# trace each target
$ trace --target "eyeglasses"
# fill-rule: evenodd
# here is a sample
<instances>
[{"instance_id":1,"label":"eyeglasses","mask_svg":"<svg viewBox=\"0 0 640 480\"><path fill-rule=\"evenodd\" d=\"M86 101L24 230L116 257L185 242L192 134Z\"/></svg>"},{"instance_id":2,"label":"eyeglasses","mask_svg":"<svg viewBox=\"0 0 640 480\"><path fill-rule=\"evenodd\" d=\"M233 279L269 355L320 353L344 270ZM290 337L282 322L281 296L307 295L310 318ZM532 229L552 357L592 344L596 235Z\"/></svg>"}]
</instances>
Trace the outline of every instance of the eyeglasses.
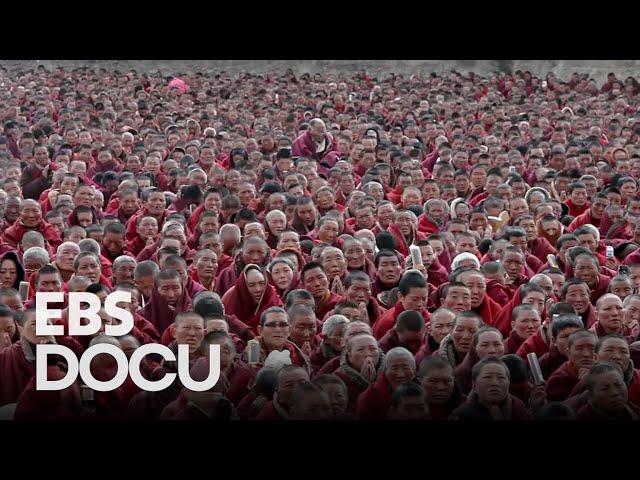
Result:
<instances>
[{"instance_id":1,"label":"eyeglasses","mask_svg":"<svg viewBox=\"0 0 640 480\"><path fill-rule=\"evenodd\" d=\"M273 323L265 324L264 327L275 328L285 328L289 327L289 323L287 322L275 322Z\"/></svg>"}]
</instances>

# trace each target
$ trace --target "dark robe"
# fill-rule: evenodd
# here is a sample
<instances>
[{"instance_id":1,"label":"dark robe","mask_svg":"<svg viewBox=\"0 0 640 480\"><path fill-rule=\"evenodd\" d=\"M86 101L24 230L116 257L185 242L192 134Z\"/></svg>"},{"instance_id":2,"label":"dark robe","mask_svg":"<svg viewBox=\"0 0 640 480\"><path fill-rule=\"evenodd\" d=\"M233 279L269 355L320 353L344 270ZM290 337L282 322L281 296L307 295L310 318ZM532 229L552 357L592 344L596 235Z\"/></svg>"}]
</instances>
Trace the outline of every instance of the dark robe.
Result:
<instances>
[{"instance_id":1,"label":"dark robe","mask_svg":"<svg viewBox=\"0 0 640 480\"><path fill-rule=\"evenodd\" d=\"M458 408L451 414L450 419L459 420L490 421L494 420L488 408L481 404L474 393L467 398L467 401ZM503 418L507 420L530 420L531 416L530 412L521 400L510 393L506 401L500 408Z\"/></svg>"},{"instance_id":2,"label":"dark robe","mask_svg":"<svg viewBox=\"0 0 640 480\"><path fill-rule=\"evenodd\" d=\"M439 343L437 343L433 337L429 334L416 354L415 355L416 367L417 365L418 369L422 361L438 351L439 347Z\"/></svg>"},{"instance_id":3,"label":"dark robe","mask_svg":"<svg viewBox=\"0 0 640 480\"><path fill-rule=\"evenodd\" d=\"M243 273L238 278L233 288L227 291L222 298L223 303L225 308L225 312L234 315L241 321L250 327L257 335L257 328L260 322L260 317L264 311L273 306L282 306L282 301L278 295L274 286L268 283L266 284L265 291L260 301L257 305L249 292L246 282L246 278Z\"/></svg>"},{"instance_id":4,"label":"dark robe","mask_svg":"<svg viewBox=\"0 0 640 480\"><path fill-rule=\"evenodd\" d=\"M505 354L515 354L526 339L523 338L518 335L515 330L512 330L510 335L504 342Z\"/></svg>"},{"instance_id":5,"label":"dark robe","mask_svg":"<svg viewBox=\"0 0 640 480\"><path fill-rule=\"evenodd\" d=\"M163 297L159 293L156 287L154 288L150 299L146 306L139 311L140 316L150 322L157 330L161 334L171 325L175 324L175 318L177 314L184 311L188 311L191 307L191 299L184 289L181 296L178 300L174 309L172 309Z\"/></svg>"},{"instance_id":6,"label":"dark robe","mask_svg":"<svg viewBox=\"0 0 640 480\"><path fill-rule=\"evenodd\" d=\"M549 401L563 401L569 398L571 392L578 382L579 381L578 374L574 367L565 362L550 376L547 382L547 397Z\"/></svg>"},{"instance_id":7,"label":"dark robe","mask_svg":"<svg viewBox=\"0 0 640 480\"><path fill-rule=\"evenodd\" d=\"M361 420L383 420L387 417L391 404L392 394L389 382L384 372L381 372L375 382L369 386L366 390L359 395L356 406L356 417Z\"/></svg>"},{"instance_id":8,"label":"dark robe","mask_svg":"<svg viewBox=\"0 0 640 480\"><path fill-rule=\"evenodd\" d=\"M0 350L0 377L2 381L0 384L0 406L12 403L16 403L20 395L26 387L31 379L35 374L35 346L28 344L24 344L24 339Z\"/></svg>"},{"instance_id":9,"label":"dark robe","mask_svg":"<svg viewBox=\"0 0 640 480\"><path fill-rule=\"evenodd\" d=\"M341 358L341 362L340 366L335 372L336 375L341 378L347 387L348 397L348 402L346 410L349 413L355 413L358 399L361 393L362 393L372 384L350 365L345 354ZM383 355L381 352L377 366L378 372L377 378L381 373ZM375 378L373 382L375 383Z\"/></svg>"},{"instance_id":10,"label":"dark robe","mask_svg":"<svg viewBox=\"0 0 640 480\"><path fill-rule=\"evenodd\" d=\"M379 340L390 330L395 326L398 316L405 310L401 302L398 302L394 307L386 311L378 320L373 323L373 334L376 339ZM425 324L429 322L430 316L429 311L423 310L422 315L425 321Z\"/></svg>"}]
</instances>

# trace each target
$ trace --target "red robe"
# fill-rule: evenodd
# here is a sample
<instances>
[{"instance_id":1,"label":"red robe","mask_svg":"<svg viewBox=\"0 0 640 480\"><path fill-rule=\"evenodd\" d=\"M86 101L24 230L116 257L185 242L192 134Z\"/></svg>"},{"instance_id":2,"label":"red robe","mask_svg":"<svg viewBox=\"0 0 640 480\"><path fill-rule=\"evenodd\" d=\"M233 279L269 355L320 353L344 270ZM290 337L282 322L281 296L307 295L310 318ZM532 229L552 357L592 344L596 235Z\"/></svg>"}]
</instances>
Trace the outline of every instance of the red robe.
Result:
<instances>
[{"instance_id":1,"label":"red robe","mask_svg":"<svg viewBox=\"0 0 640 480\"><path fill-rule=\"evenodd\" d=\"M328 298L320 307L316 300L316 316L319 320L323 322L327 316L334 308L336 304L342 301L342 297L331 292Z\"/></svg>"},{"instance_id":2,"label":"red robe","mask_svg":"<svg viewBox=\"0 0 640 480\"><path fill-rule=\"evenodd\" d=\"M480 315L484 323L490 326L499 313L502 307L489 297L485 294L483 301L478 308L471 309Z\"/></svg>"},{"instance_id":3,"label":"red robe","mask_svg":"<svg viewBox=\"0 0 640 480\"><path fill-rule=\"evenodd\" d=\"M32 230L37 231L43 235L46 244L48 244L51 250L55 250L62 242L60 235L56 228L52 225L41 219L39 226L35 228L26 228L19 219L12 226L5 230L2 236L2 241L15 247L16 247L26 232Z\"/></svg>"},{"instance_id":4,"label":"red robe","mask_svg":"<svg viewBox=\"0 0 640 480\"><path fill-rule=\"evenodd\" d=\"M511 332L512 315L514 308L522 303L522 299L521 288L519 288L508 303L504 306L494 321L495 322L491 325L500 330L504 338L507 338Z\"/></svg>"},{"instance_id":5,"label":"red robe","mask_svg":"<svg viewBox=\"0 0 640 480\"><path fill-rule=\"evenodd\" d=\"M418 218L418 228L417 226L418 231L424 234L430 235L436 233L440 228L440 226L435 224L431 220L427 218L423 212Z\"/></svg>"},{"instance_id":6,"label":"red robe","mask_svg":"<svg viewBox=\"0 0 640 480\"><path fill-rule=\"evenodd\" d=\"M549 377L547 383L547 399L550 401L564 401L569 397L571 392L579 381L578 375L574 368L566 362Z\"/></svg>"},{"instance_id":7,"label":"red robe","mask_svg":"<svg viewBox=\"0 0 640 480\"><path fill-rule=\"evenodd\" d=\"M563 203L569 208L569 215L576 217L584 213L588 210L590 206L589 202L586 202L584 205L580 206L574 204L571 200L572 199L569 199Z\"/></svg>"},{"instance_id":8,"label":"red robe","mask_svg":"<svg viewBox=\"0 0 640 480\"><path fill-rule=\"evenodd\" d=\"M0 387L0 406L17 402L18 398L25 388L31 379L35 374L35 362L28 361L23 350L23 343L20 341L0 350L0 376L1 380ZM35 356L35 348L33 353Z\"/></svg>"},{"instance_id":9,"label":"red robe","mask_svg":"<svg viewBox=\"0 0 640 480\"><path fill-rule=\"evenodd\" d=\"M547 254L556 254L557 252L556 248L544 237L539 237L529 243L529 248L531 255L539 260L543 263L547 261ZM537 272L539 267L534 269L533 270Z\"/></svg>"},{"instance_id":10,"label":"red robe","mask_svg":"<svg viewBox=\"0 0 640 480\"><path fill-rule=\"evenodd\" d=\"M378 377L375 382L359 395L356 406L356 417L361 420L384 420L387 416L389 410L391 406L391 399L392 395L390 383L383 372Z\"/></svg>"},{"instance_id":11,"label":"red robe","mask_svg":"<svg viewBox=\"0 0 640 480\"><path fill-rule=\"evenodd\" d=\"M249 385L252 381L254 377L253 373L245 364L238 360L236 360L232 365L230 371L227 375L227 379L229 382L229 388L225 395L234 405L238 405L241 400L248 394L250 390Z\"/></svg>"},{"instance_id":12,"label":"red robe","mask_svg":"<svg viewBox=\"0 0 640 480\"><path fill-rule=\"evenodd\" d=\"M513 297L515 290L511 285L504 285L497 281L498 280L490 279L487 281L486 288L487 296L493 300L499 305L506 305Z\"/></svg>"},{"instance_id":13,"label":"red robe","mask_svg":"<svg viewBox=\"0 0 640 480\"><path fill-rule=\"evenodd\" d=\"M417 353L415 355L416 366L419 368L420 364L424 359L429 357L438 351L439 345L430 334L426 336L424 341Z\"/></svg>"},{"instance_id":14,"label":"red robe","mask_svg":"<svg viewBox=\"0 0 640 480\"><path fill-rule=\"evenodd\" d=\"M595 305L596 301L603 295L607 293L608 286L610 282L611 278L602 274L599 274L598 283L594 288L590 286L591 292L591 304Z\"/></svg>"},{"instance_id":15,"label":"red robe","mask_svg":"<svg viewBox=\"0 0 640 480\"><path fill-rule=\"evenodd\" d=\"M397 227L393 224L391 224L388 229L388 232L393 236L396 243L396 249L399 253L405 257L409 255L409 246L404 236ZM422 240L426 238L424 234L420 232L415 232L414 241Z\"/></svg>"},{"instance_id":16,"label":"red robe","mask_svg":"<svg viewBox=\"0 0 640 480\"><path fill-rule=\"evenodd\" d=\"M151 323L161 335L169 326L174 324L177 313L188 311L191 307L191 299L184 289L181 297L176 304L175 309L171 309L164 298L158 292L155 287L152 292L151 297L145 307L139 311L139 315Z\"/></svg>"},{"instance_id":17,"label":"red robe","mask_svg":"<svg viewBox=\"0 0 640 480\"><path fill-rule=\"evenodd\" d=\"M508 338L504 342L505 354L516 354L519 349L522 345L526 339L524 339L517 334L516 331L512 331Z\"/></svg>"},{"instance_id":18,"label":"red robe","mask_svg":"<svg viewBox=\"0 0 640 480\"><path fill-rule=\"evenodd\" d=\"M266 284L266 290L260 302L257 306L249 292L246 282L245 275L240 275L237 280L233 288L227 291L222 298L226 313L234 315L241 321L250 327L257 335L257 328L260 322L260 317L264 311L273 306L282 306L282 301L279 297L275 288L269 283Z\"/></svg>"},{"instance_id":19,"label":"red robe","mask_svg":"<svg viewBox=\"0 0 640 480\"><path fill-rule=\"evenodd\" d=\"M569 225L566 229L567 233L571 233L581 226L588 224L593 224L597 229L600 225L600 219L592 218L590 208L583 213L575 217L573 221Z\"/></svg>"},{"instance_id":20,"label":"red robe","mask_svg":"<svg viewBox=\"0 0 640 480\"><path fill-rule=\"evenodd\" d=\"M395 326L398 316L405 310L402 303L399 300L393 308L388 310L372 325L373 329L373 334L376 339L379 340L390 330ZM426 325L430 318L430 313L425 309L422 313Z\"/></svg>"},{"instance_id":21,"label":"red robe","mask_svg":"<svg viewBox=\"0 0 640 480\"><path fill-rule=\"evenodd\" d=\"M405 348L411 352L415 356L419 350L420 344L417 349L415 346L411 346L401 343L395 328L391 328L378 342L379 346L382 351L386 353L393 348L397 347L401 347Z\"/></svg>"},{"instance_id":22,"label":"red robe","mask_svg":"<svg viewBox=\"0 0 640 480\"><path fill-rule=\"evenodd\" d=\"M429 283L436 285L443 284L448 282L448 277L449 273L446 267L440 263L439 257L435 257L432 263L427 270L427 274Z\"/></svg>"}]
</instances>

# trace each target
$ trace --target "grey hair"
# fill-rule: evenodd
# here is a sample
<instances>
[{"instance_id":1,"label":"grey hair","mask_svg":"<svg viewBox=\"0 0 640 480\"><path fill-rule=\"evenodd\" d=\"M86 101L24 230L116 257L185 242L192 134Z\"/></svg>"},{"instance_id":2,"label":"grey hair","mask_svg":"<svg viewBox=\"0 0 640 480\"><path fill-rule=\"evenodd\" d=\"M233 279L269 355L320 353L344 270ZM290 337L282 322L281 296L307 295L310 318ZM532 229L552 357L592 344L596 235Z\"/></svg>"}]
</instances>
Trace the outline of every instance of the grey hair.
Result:
<instances>
[{"instance_id":1,"label":"grey hair","mask_svg":"<svg viewBox=\"0 0 640 480\"><path fill-rule=\"evenodd\" d=\"M325 123L322 119L318 118L313 118L308 122L309 127L314 127L317 125L321 125L325 127L326 129L326 125Z\"/></svg>"},{"instance_id":2,"label":"grey hair","mask_svg":"<svg viewBox=\"0 0 640 480\"><path fill-rule=\"evenodd\" d=\"M267 268L267 271L271 272L272 269L275 265L279 263L283 263L287 265L294 271L296 270L293 264L288 258L282 257L275 257L269 264Z\"/></svg>"},{"instance_id":3,"label":"grey hair","mask_svg":"<svg viewBox=\"0 0 640 480\"><path fill-rule=\"evenodd\" d=\"M343 315L335 314L326 319L322 326L322 334L325 339L330 336L337 326L350 323L349 319Z\"/></svg>"},{"instance_id":4,"label":"grey hair","mask_svg":"<svg viewBox=\"0 0 640 480\"><path fill-rule=\"evenodd\" d=\"M277 210L271 210L266 214L265 219L266 221L270 221L269 220L277 215L280 215L286 218L286 216L283 211Z\"/></svg>"},{"instance_id":5,"label":"grey hair","mask_svg":"<svg viewBox=\"0 0 640 480\"><path fill-rule=\"evenodd\" d=\"M537 284L538 284L539 281L545 278L549 280L549 281L553 281L545 274L539 273L541 274L537 274L532 277L531 276L530 282Z\"/></svg>"},{"instance_id":6,"label":"grey hair","mask_svg":"<svg viewBox=\"0 0 640 480\"><path fill-rule=\"evenodd\" d=\"M39 232L34 230L25 232L23 236L21 241L23 244L28 243L36 243L40 246L44 248L45 242L43 235Z\"/></svg>"},{"instance_id":7,"label":"grey hair","mask_svg":"<svg viewBox=\"0 0 640 480\"><path fill-rule=\"evenodd\" d=\"M241 236L241 232L238 226L234 224L225 224L220 227L219 235L223 235L226 231L227 230L232 230L236 235L239 239Z\"/></svg>"},{"instance_id":8,"label":"grey hair","mask_svg":"<svg viewBox=\"0 0 640 480\"><path fill-rule=\"evenodd\" d=\"M583 228L588 229L594 236L597 244L598 243L600 242L600 233L598 229L594 225L590 224L587 224L583 225Z\"/></svg>"},{"instance_id":9,"label":"grey hair","mask_svg":"<svg viewBox=\"0 0 640 480\"><path fill-rule=\"evenodd\" d=\"M38 262L43 265L49 263L50 259L49 254L45 248L35 246L37 247L31 247L24 252L23 259L23 263L25 263L29 260L33 260Z\"/></svg>"},{"instance_id":10,"label":"grey hair","mask_svg":"<svg viewBox=\"0 0 640 480\"><path fill-rule=\"evenodd\" d=\"M330 253L339 253L344 259L344 253L339 248L331 246L330 246L323 249L320 255L320 259L322 263L323 262L325 257Z\"/></svg>"},{"instance_id":11,"label":"grey hair","mask_svg":"<svg viewBox=\"0 0 640 480\"><path fill-rule=\"evenodd\" d=\"M415 372L416 368L414 355L410 351L403 347L394 347L385 354L384 363L383 363L385 371L386 372L389 361L393 358L399 357L405 357L410 359L410 363L413 367Z\"/></svg>"},{"instance_id":12,"label":"grey hair","mask_svg":"<svg viewBox=\"0 0 640 480\"><path fill-rule=\"evenodd\" d=\"M443 200L438 198L433 198L428 200L424 203L423 208L424 212L427 212L430 207L431 206L437 203L441 204L442 205L446 215L448 214L450 210L449 206L446 201Z\"/></svg>"},{"instance_id":13,"label":"grey hair","mask_svg":"<svg viewBox=\"0 0 640 480\"><path fill-rule=\"evenodd\" d=\"M61 250L65 247L71 246L79 251L77 252L80 253L80 249L78 245L76 243L69 241L68 241L60 244L57 249L56 254L58 255Z\"/></svg>"},{"instance_id":14,"label":"grey hair","mask_svg":"<svg viewBox=\"0 0 640 480\"><path fill-rule=\"evenodd\" d=\"M79 247L81 252L90 252L96 255L100 255L100 246L96 240L91 238L86 238L78 242Z\"/></svg>"},{"instance_id":15,"label":"grey hair","mask_svg":"<svg viewBox=\"0 0 640 480\"><path fill-rule=\"evenodd\" d=\"M119 268L122 264L127 263L131 263L137 266L137 262L133 257L126 255L120 255L114 260L113 265L113 270Z\"/></svg>"}]
</instances>

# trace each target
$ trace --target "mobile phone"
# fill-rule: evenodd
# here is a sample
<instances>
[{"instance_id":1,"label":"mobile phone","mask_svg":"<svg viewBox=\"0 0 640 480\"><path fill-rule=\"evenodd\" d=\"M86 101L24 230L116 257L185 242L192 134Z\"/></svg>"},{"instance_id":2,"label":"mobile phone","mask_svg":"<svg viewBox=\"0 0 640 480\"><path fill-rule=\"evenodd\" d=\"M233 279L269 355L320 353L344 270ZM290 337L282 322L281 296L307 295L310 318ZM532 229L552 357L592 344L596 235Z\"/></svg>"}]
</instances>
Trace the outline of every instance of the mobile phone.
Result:
<instances>
[{"instance_id":1,"label":"mobile phone","mask_svg":"<svg viewBox=\"0 0 640 480\"><path fill-rule=\"evenodd\" d=\"M510 166L509 169L509 173L516 173L516 167L514 166Z\"/></svg>"},{"instance_id":2,"label":"mobile phone","mask_svg":"<svg viewBox=\"0 0 640 480\"><path fill-rule=\"evenodd\" d=\"M613 246L607 246L606 249L606 258L613 258L614 256L614 250Z\"/></svg>"},{"instance_id":3,"label":"mobile phone","mask_svg":"<svg viewBox=\"0 0 640 480\"><path fill-rule=\"evenodd\" d=\"M624 265L620 265L618 268L618 273L622 275L630 276L630 270L628 266Z\"/></svg>"},{"instance_id":4,"label":"mobile phone","mask_svg":"<svg viewBox=\"0 0 640 480\"><path fill-rule=\"evenodd\" d=\"M252 339L247 342L248 348L248 364L256 364L260 362L260 356L261 350L259 340Z\"/></svg>"},{"instance_id":5,"label":"mobile phone","mask_svg":"<svg viewBox=\"0 0 640 480\"><path fill-rule=\"evenodd\" d=\"M418 269L422 267L423 265L420 249L417 245L410 245L410 247L409 247L412 263L413 268Z\"/></svg>"},{"instance_id":6,"label":"mobile phone","mask_svg":"<svg viewBox=\"0 0 640 480\"><path fill-rule=\"evenodd\" d=\"M30 289L30 285L28 281L21 281L19 284L19 293L22 301L25 302L28 300L29 296Z\"/></svg>"},{"instance_id":7,"label":"mobile phone","mask_svg":"<svg viewBox=\"0 0 640 480\"><path fill-rule=\"evenodd\" d=\"M547 260L550 267L555 268L559 268L556 257L554 254L548 254L547 256Z\"/></svg>"},{"instance_id":8,"label":"mobile phone","mask_svg":"<svg viewBox=\"0 0 640 480\"><path fill-rule=\"evenodd\" d=\"M535 384L540 385L544 383L544 379L537 356L535 352L532 352L526 355L529 363L532 376Z\"/></svg>"}]
</instances>

